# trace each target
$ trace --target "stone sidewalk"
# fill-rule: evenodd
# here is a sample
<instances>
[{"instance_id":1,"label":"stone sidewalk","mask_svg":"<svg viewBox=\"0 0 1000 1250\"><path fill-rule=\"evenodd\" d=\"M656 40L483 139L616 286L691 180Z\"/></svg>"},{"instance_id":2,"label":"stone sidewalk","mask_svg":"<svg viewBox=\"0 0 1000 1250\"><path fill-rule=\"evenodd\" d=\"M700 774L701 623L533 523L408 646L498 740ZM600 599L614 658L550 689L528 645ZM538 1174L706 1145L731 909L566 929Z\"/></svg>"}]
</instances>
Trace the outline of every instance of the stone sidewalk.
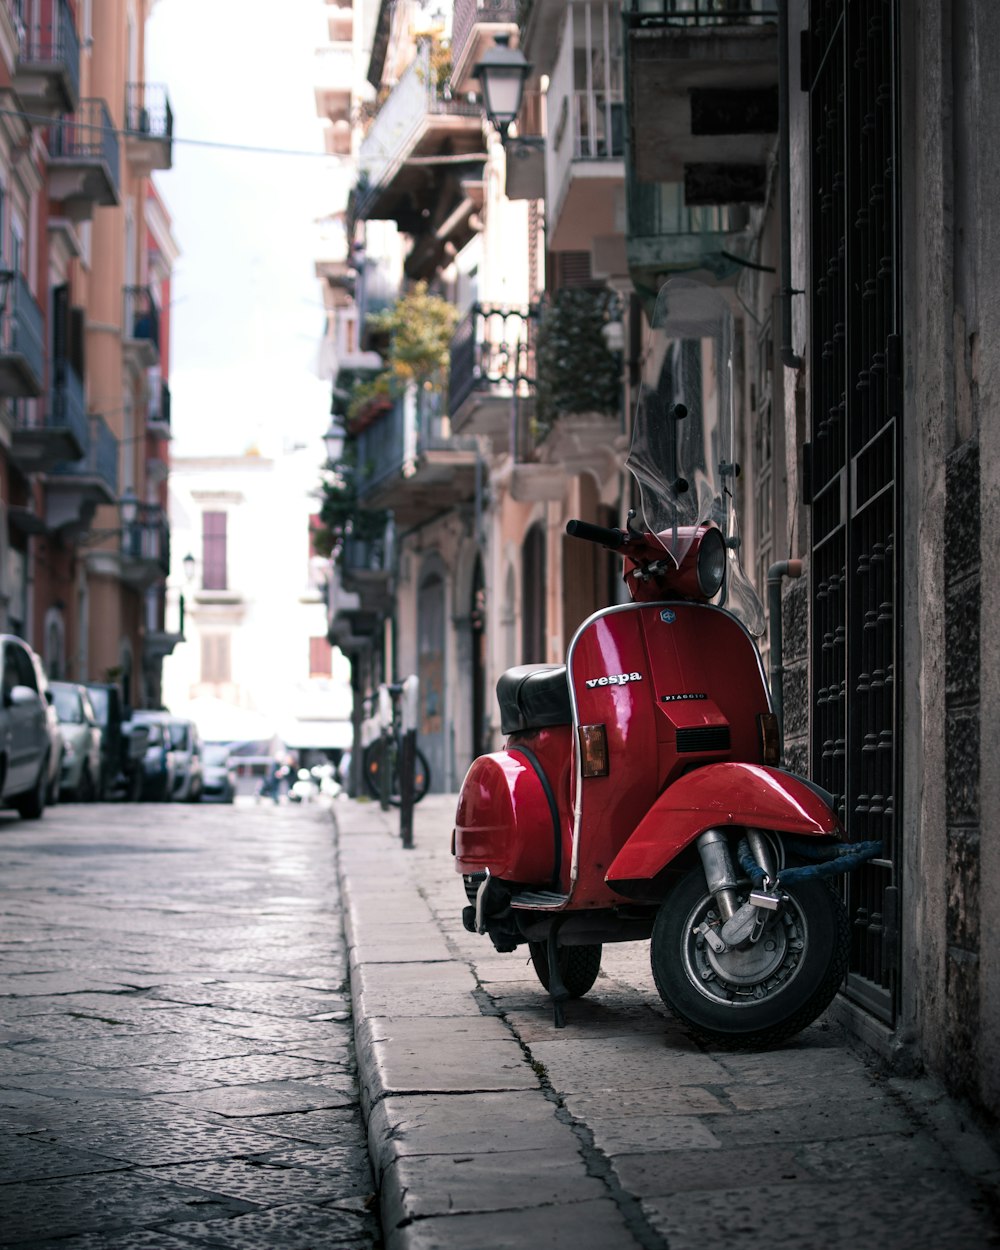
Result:
<instances>
[{"instance_id":1,"label":"stone sidewalk","mask_svg":"<svg viewBox=\"0 0 1000 1250\"><path fill-rule=\"evenodd\" d=\"M693 1250L709 1244L737 1245L743 1250L895 1244L914 1250L975 1250L1000 1244L1000 1162L991 1144L935 1084L885 1075L829 1022L822 1020L780 1049L751 1055L709 1051L692 1041L667 1013L653 987L645 942L606 947L602 974L588 997L568 1004L566 1029L555 1031L549 1001L522 953L502 955L460 924L464 893L449 852L454 798L430 795L416 810L414 851L401 849L396 812L383 813L376 804L344 800L334 804L349 948L362 1105L380 1197L386 1250L523 1250L524 1246L592 1250Z\"/></svg>"}]
</instances>

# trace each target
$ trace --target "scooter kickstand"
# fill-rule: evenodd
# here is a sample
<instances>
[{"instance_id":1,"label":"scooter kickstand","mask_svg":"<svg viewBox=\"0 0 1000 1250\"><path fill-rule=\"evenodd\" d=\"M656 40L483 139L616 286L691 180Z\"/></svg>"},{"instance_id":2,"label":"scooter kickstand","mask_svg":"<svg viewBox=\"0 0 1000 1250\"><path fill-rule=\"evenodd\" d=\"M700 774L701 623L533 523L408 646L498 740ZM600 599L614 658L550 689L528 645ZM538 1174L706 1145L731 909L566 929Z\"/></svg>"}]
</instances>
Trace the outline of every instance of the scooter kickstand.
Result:
<instances>
[{"instance_id":1,"label":"scooter kickstand","mask_svg":"<svg viewBox=\"0 0 1000 1250\"><path fill-rule=\"evenodd\" d=\"M554 1028L561 1029L565 1027L565 1020L563 1008L563 1003L569 998L569 994L562 980L558 964L558 925L553 925L547 937L546 950L547 958L550 996L553 1002L554 1022Z\"/></svg>"}]
</instances>

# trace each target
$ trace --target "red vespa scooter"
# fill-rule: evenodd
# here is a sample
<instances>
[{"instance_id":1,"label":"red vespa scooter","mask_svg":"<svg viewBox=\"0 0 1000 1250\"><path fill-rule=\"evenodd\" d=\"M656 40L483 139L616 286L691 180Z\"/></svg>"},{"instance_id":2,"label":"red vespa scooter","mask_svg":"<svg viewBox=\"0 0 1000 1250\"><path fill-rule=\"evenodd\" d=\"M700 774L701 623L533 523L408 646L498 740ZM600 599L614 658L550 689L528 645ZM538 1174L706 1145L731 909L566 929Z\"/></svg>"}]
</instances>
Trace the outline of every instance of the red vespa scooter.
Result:
<instances>
[{"instance_id":1,"label":"red vespa scooter","mask_svg":"<svg viewBox=\"0 0 1000 1250\"><path fill-rule=\"evenodd\" d=\"M462 921L506 952L526 944L536 973L555 1001L556 1026L562 1026L562 1001L588 992L598 976L603 943L650 938L653 976L662 999L698 1036L713 1043L759 1046L782 1040L810 1024L831 1001L846 970L849 934L843 903L809 859L848 850L832 798L809 781L781 769L778 728L754 635L764 632L763 607L740 566L733 500L732 321L721 294L694 282L676 279L659 293L627 467L637 480L644 526L618 530L571 521L567 533L621 552L630 602L602 609L580 625L564 666L528 665L504 672L496 687L507 748L474 761L462 785L453 848L469 901Z\"/></svg>"}]
</instances>

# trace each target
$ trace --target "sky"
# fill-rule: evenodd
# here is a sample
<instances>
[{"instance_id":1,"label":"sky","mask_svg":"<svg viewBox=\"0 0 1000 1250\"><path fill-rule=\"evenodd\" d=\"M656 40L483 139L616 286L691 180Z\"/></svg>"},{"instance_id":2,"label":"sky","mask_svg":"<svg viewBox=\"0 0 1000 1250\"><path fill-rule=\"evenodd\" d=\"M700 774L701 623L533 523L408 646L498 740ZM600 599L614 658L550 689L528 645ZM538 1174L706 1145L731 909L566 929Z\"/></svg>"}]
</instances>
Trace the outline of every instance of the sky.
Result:
<instances>
[{"instance_id":1,"label":"sky","mask_svg":"<svg viewBox=\"0 0 1000 1250\"><path fill-rule=\"evenodd\" d=\"M153 176L170 214L180 252L173 278L170 376L174 456L240 453L255 445L263 455L276 455L296 442L315 443L318 466L323 454L321 437L329 422L330 386L317 376L318 347L323 331L321 292L314 270L318 243L316 220L338 206L331 161L323 157L322 127L314 105L315 55L325 38L324 4L315 0L158 0L146 28L146 80L166 84L174 116L173 168ZM197 146L186 139L316 153L312 156L268 155Z\"/></svg>"}]
</instances>

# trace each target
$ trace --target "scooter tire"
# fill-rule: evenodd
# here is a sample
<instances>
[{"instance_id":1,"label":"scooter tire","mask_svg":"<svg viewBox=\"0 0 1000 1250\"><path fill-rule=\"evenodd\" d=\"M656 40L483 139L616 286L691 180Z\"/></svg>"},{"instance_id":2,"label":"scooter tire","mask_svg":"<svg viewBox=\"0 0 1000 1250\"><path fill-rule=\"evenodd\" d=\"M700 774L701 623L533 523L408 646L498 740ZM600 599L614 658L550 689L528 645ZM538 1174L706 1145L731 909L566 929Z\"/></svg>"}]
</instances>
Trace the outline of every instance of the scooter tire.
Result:
<instances>
[{"instance_id":1,"label":"scooter tire","mask_svg":"<svg viewBox=\"0 0 1000 1250\"><path fill-rule=\"evenodd\" d=\"M790 902L754 948L714 955L703 937L693 932L715 905L700 867L682 879L661 905L654 923L650 949L653 977L661 998L673 1014L700 1040L714 1047L729 1049L760 1049L780 1043L810 1025L832 1001L847 971L851 933L843 901L826 880L802 880L786 890ZM774 942L768 947L768 933Z\"/></svg>"},{"instance_id":2,"label":"scooter tire","mask_svg":"<svg viewBox=\"0 0 1000 1250\"><path fill-rule=\"evenodd\" d=\"M592 988L600 972L602 953L602 944L559 947L558 952L559 971L570 998L580 998ZM537 976L544 989L549 990L549 977L547 943L531 941L529 945L530 958Z\"/></svg>"}]
</instances>

